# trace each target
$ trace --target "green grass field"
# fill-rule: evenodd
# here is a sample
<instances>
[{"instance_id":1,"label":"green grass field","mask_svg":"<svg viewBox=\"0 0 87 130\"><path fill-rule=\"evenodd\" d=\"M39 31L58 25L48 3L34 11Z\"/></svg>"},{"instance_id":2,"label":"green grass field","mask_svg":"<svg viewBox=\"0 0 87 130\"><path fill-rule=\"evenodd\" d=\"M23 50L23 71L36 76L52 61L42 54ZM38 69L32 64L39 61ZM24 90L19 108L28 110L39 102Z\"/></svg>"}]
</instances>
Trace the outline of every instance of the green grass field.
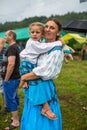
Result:
<instances>
[{"instance_id":1,"label":"green grass field","mask_svg":"<svg viewBox=\"0 0 87 130\"><path fill-rule=\"evenodd\" d=\"M60 103L61 110L62 114L63 126L63 130L87 130L87 111L83 110L82 108L83 106L87 106L87 61L72 61L74 62L70 62L67 64L63 63L62 71L61 72L58 78L55 80L53 81L55 82L58 95ZM6 119L10 119L10 114L6 114L8 115L0 115L0 130L3 130L9 123L10 125L10 121L6 122L5 121ZM21 119L21 115L23 107L23 90L21 89L19 89L20 104L19 111L19 115ZM2 99L0 94L0 104L2 107ZM14 130L19 130L19 128L18 128Z\"/></svg>"}]
</instances>

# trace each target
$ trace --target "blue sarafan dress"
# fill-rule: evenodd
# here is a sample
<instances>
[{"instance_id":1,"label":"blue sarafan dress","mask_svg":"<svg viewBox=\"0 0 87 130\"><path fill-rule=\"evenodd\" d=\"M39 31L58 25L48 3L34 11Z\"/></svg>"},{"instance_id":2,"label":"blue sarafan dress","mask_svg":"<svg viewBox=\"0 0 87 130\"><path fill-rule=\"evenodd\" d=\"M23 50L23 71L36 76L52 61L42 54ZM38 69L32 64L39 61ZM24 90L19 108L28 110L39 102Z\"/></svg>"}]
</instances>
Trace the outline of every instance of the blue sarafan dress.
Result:
<instances>
[{"instance_id":1,"label":"blue sarafan dress","mask_svg":"<svg viewBox=\"0 0 87 130\"><path fill-rule=\"evenodd\" d=\"M56 88L52 80L49 80L56 77L57 77L57 75L60 71L62 64L63 58L63 54L60 48L58 47L56 47L54 48L44 55L41 55L38 61L38 67L35 68L36 65L28 62L26 62L26 65L28 65L30 64L32 68L31 69L30 71L33 70L33 72L37 74L39 77L40 75L42 79L32 80L33 81L28 81L29 85L29 88L26 88L24 91L24 97L25 95L24 102L24 107L22 115L20 130L62 130L62 124L61 113L59 103L56 92ZM48 102L51 109L56 115L59 118L56 120L51 120L41 114L42 107L44 102ZM22 63L20 67L22 69L21 74L23 74L29 72L29 67L27 66L26 68L28 69L24 70L23 69ZM54 70L53 76L49 73ZM43 65L44 66L39 65L42 63ZM47 69L47 63L49 67ZM46 62L46 60L47 60L49 61ZM53 67L56 66L58 67ZM25 62L24 60L23 62ZM45 64L44 63L45 60ZM45 73L44 70L45 69ZM44 74L42 73L44 72ZM42 59L42 62L41 61ZM45 68L46 67L46 70ZM53 68L55 69L52 69Z\"/></svg>"}]
</instances>

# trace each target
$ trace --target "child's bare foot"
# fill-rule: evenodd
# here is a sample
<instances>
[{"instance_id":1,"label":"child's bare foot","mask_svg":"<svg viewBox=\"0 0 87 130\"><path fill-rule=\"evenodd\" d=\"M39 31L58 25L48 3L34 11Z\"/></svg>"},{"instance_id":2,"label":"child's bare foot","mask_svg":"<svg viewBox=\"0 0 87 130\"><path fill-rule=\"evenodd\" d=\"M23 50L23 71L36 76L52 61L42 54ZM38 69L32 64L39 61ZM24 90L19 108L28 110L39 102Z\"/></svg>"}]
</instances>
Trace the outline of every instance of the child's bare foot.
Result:
<instances>
[{"instance_id":1,"label":"child's bare foot","mask_svg":"<svg viewBox=\"0 0 87 130\"><path fill-rule=\"evenodd\" d=\"M50 108L48 109L46 109L42 108L41 114L52 120L56 120L57 118L57 116L52 112Z\"/></svg>"}]
</instances>

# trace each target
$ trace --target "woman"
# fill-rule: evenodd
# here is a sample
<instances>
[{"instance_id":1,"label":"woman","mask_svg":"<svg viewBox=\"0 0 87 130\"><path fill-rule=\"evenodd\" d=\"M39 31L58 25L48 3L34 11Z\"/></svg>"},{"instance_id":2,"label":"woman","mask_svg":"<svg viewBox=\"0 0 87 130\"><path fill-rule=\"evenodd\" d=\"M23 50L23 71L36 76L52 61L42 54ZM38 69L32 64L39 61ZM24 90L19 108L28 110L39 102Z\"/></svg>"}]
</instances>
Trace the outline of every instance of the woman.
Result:
<instances>
[{"instance_id":1,"label":"woman","mask_svg":"<svg viewBox=\"0 0 87 130\"><path fill-rule=\"evenodd\" d=\"M50 101L48 102L50 107L52 110L57 116L58 117L56 121L55 119L54 121L47 118L41 114L42 105L41 104L33 105L31 104L29 98L25 95L28 95L31 87L31 85L26 89L25 93L24 108L21 123L21 130L62 130L62 125L61 114L59 105L56 92L55 85L54 85L52 80L50 80L48 79L51 79L55 77L55 73L54 73L52 77L52 72L53 72L54 69L56 73L56 69L58 69L58 71L57 71L59 74L60 70L59 71L61 64L58 68L57 64L53 64L54 60L55 60L55 56L59 53L60 53L60 59L57 59L57 57L56 58L56 62L62 61L63 57L61 50L57 50L57 48L55 48L51 50L46 54L41 56L40 61L41 63L41 59L42 60L46 61L49 56L50 62L47 62L52 66L51 70L53 70L49 74L43 73L45 72L40 68L39 67L39 59L38 62L38 67L33 70L33 72L26 74L21 77L21 84L24 84L24 81L27 80L30 82L30 80L35 83L37 81L39 84L39 81L43 83L45 79L48 81L49 80L49 84L51 93L52 93L52 97ZM60 22L55 19L52 19L47 22L45 26L45 35L47 42L52 42L56 41L60 34L61 26ZM53 114L49 111L48 111L44 114ZM44 79L44 80L40 80L39 76L40 77ZM34 79L38 79L37 80L33 80ZM51 73L51 75L48 75L50 74ZM49 71L49 68L48 69Z\"/></svg>"}]
</instances>

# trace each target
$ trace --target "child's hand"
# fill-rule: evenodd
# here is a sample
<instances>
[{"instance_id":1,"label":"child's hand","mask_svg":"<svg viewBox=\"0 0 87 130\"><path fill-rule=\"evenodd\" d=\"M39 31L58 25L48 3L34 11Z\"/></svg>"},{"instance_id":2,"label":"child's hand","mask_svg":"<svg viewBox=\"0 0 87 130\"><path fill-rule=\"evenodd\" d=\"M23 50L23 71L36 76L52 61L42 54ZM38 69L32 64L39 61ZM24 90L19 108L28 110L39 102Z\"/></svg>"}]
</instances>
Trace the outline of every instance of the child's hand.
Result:
<instances>
[{"instance_id":1,"label":"child's hand","mask_svg":"<svg viewBox=\"0 0 87 130\"><path fill-rule=\"evenodd\" d=\"M65 42L63 38L61 36L59 39L64 46Z\"/></svg>"}]
</instances>

